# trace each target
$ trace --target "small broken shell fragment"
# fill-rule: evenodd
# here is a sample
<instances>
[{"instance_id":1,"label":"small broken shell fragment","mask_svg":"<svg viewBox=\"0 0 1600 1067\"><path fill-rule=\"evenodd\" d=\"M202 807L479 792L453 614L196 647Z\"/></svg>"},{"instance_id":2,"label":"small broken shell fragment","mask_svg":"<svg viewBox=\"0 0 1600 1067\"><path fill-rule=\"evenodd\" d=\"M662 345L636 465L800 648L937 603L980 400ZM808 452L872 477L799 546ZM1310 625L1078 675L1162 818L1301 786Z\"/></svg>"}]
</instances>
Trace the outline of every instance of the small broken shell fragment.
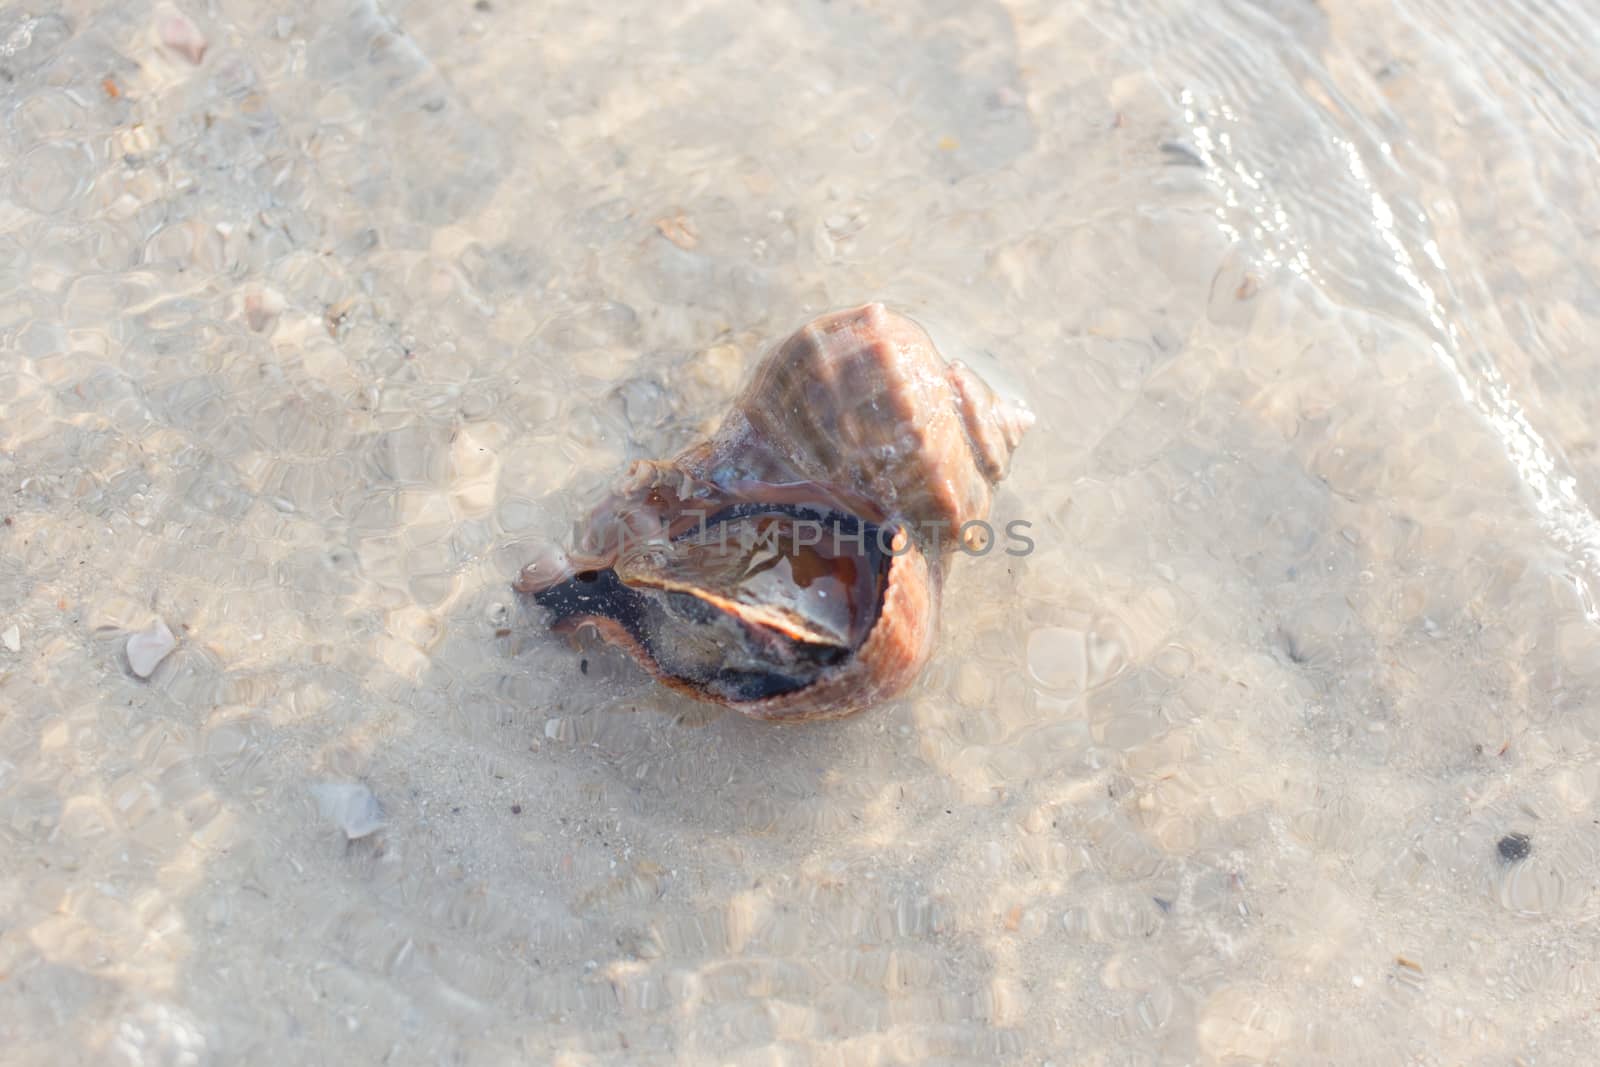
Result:
<instances>
[{"instance_id":1,"label":"small broken shell fragment","mask_svg":"<svg viewBox=\"0 0 1600 1067\"><path fill-rule=\"evenodd\" d=\"M368 787L359 783L325 782L311 785L309 789L317 803L320 814L343 831L348 840L357 840L375 833L387 824L379 801Z\"/></svg>"},{"instance_id":2,"label":"small broken shell fragment","mask_svg":"<svg viewBox=\"0 0 1600 1067\"><path fill-rule=\"evenodd\" d=\"M1000 399L968 366L943 359L922 327L876 303L819 317L769 353L715 434L668 461L638 461L590 514L570 555L551 548L524 570L516 587L544 609L558 632L591 627L669 687L760 719L794 721L847 715L898 695L916 678L932 651L943 571L958 545L973 543L969 525L987 517L995 488L1034 416L1019 402Z\"/></svg>"},{"instance_id":3,"label":"small broken shell fragment","mask_svg":"<svg viewBox=\"0 0 1600 1067\"><path fill-rule=\"evenodd\" d=\"M176 648L176 639L162 618L157 618L145 629L129 635L126 642L125 651L130 669L139 678L148 679L163 659Z\"/></svg>"}]
</instances>

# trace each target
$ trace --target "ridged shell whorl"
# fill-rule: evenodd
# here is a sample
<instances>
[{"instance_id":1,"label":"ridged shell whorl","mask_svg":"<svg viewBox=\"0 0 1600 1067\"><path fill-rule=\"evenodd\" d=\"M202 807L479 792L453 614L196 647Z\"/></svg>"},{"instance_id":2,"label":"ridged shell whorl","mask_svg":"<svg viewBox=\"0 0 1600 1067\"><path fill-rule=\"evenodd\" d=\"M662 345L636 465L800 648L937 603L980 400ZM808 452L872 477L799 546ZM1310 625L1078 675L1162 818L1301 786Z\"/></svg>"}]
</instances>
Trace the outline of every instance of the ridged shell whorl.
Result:
<instances>
[{"instance_id":1,"label":"ridged shell whorl","mask_svg":"<svg viewBox=\"0 0 1600 1067\"><path fill-rule=\"evenodd\" d=\"M809 482L851 492L882 509L882 517L908 520L917 529L926 521L945 521L953 528L988 515L993 485L1005 476L1011 454L1033 417L1021 405L1000 403L986 385L962 364L945 362L922 327L878 303L818 318L795 333L765 359L711 443L702 466L690 455L689 469L710 483L727 484L742 478L778 483Z\"/></svg>"},{"instance_id":2,"label":"ridged shell whorl","mask_svg":"<svg viewBox=\"0 0 1600 1067\"><path fill-rule=\"evenodd\" d=\"M1021 403L1002 401L964 364L944 360L923 328L877 303L818 317L768 354L714 436L668 461L639 461L589 516L572 559L553 552L525 569L517 587L543 606L558 631L590 626L627 652L666 685L758 718L785 720L828 718L857 711L902 692L916 677L932 650L944 567L962 524L987 517L993 492L1033 417ZM811 539L812 528L832 531L833 541Z\"/></svg>"}]
</instances>

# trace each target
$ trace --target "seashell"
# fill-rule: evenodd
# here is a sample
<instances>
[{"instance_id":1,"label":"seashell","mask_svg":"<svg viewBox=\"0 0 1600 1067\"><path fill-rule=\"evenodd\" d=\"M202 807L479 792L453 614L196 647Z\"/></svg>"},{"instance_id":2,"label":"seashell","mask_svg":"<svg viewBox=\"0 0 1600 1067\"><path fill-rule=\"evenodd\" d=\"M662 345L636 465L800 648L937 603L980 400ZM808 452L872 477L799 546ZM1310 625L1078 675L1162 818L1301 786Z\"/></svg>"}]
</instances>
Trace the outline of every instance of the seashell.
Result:
<instances>
[{"instance_id":1,"label":"seashell","mask_svg":"<svg viewBox=\"0 0 1600 1067\"><path fill-rule=\"evenodd\" d=\"M1033 417L1022 403L1001 400L964 364L944 360L922 327L877 303L814 319L767 355L715 434L668 461L638 461L591 513L570 556L553 550L524 569L516 587L545 609L559 632L590 625L671 688L766 720L806 720L850 714L898 694L916 678L933 649L942 577L958 541L989 513L993 492Z\"/></svg>"}]
</instances>

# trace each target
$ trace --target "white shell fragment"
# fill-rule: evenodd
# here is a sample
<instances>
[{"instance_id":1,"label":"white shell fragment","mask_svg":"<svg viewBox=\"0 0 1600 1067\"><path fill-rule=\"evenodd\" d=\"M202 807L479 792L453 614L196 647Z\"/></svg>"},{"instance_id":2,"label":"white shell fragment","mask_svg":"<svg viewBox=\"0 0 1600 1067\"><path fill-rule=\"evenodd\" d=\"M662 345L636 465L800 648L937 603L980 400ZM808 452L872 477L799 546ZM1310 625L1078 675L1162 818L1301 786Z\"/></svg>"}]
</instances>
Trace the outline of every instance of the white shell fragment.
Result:
<instances>
[{"instance_id":1,"label":"white shell fragment","mask_svg":"<svg viewBox=\"0 0 1600 1067\"><path fill-rule=\"evenodd\" d=\"M20 652L21 647L19 626L15 622L0 633L0 645L4 646L7 651L14 653Z\"/></svg>"},{"instance_id":2,"label":"white shell fragment","mask_svg":"<svg viewBox=\"0 0 1600 1067\"><path fill-rule=\"evenodd\" d=\"M351 841L363 838L383 828L385 821L380 802L367 786L357 783L319 783L310 787L310 791L316 800L321 814L327 819L339 826Z\"/></svg>"},{"instance_id":3,"label":"white shell fragment","mask_svg":"<svg viewBox=\"0 0 1600 1067\"><path fill-rule=\"evenodd\" d=\"M149 678L159 664L176 646L176 639L164 621L159 618L143 630L130 635L127 640L125 649L130 669L140 678Z\"/></svg>"}]
</instances>

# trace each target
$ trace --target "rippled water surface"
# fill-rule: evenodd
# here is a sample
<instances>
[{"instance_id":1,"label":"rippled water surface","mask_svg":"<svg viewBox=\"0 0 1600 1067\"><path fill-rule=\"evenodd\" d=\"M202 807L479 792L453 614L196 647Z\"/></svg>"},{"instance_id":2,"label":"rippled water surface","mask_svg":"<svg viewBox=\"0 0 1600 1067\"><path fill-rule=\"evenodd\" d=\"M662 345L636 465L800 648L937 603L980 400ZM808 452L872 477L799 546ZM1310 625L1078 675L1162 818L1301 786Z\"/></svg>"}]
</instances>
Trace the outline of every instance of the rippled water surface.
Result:
<instances>
[{"instance_id":1,"label":"rippled water surface","mask_svg":"<svg viewBox=\"0 0 1600 1067\"><path fill-rule=\"evenodd\" d=\"M1596 233L1600 233L1600 18L1578 2L1230 0L589 2L66 2L0 9L0 1056L12 1063L1587 1063L1600 1036L1600 562ZM908 697L849 721L783 730L700 709L653 686L620 655L554 640L508 582L628 459L668 454L713 424L762 350L814 313L879 297L982 352L1038 412L995 514L1034 523L1031 556L964 560L949 578L939 655ZM177 645L143 680L134 671L162 620Z\"/></svg>"}]
</instances>

